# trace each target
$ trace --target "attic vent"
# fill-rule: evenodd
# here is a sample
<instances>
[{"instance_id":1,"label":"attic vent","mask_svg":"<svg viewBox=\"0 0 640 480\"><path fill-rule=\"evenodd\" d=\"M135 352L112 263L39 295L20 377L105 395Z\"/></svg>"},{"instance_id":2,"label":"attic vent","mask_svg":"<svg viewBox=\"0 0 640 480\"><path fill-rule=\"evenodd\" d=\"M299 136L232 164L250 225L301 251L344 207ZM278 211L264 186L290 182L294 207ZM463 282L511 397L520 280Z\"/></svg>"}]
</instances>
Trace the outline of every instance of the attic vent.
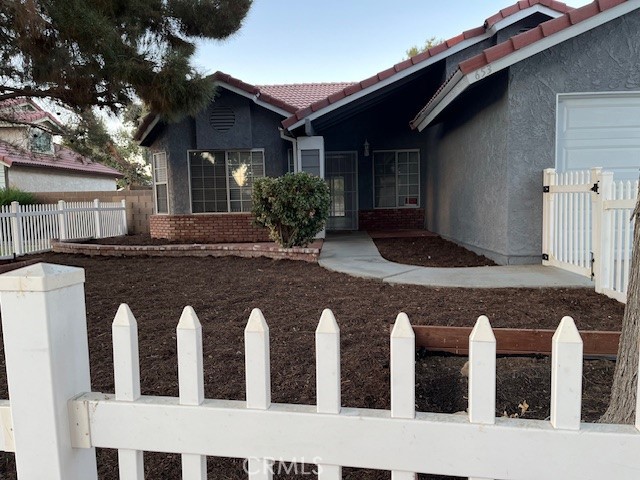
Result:
<instances>
[{"instance_id":1,"label":"attic vent","mask_svg":"<svg viewBox=\"0 0 640 480\"><path fill-rule=\"evenodd\" d=\"M225 132L231 129L235 124L235 114L232 108L225 106L215 106L212 110L210 116L210 125L216 130L220 132Z\"/></svg>"}]
</instances>

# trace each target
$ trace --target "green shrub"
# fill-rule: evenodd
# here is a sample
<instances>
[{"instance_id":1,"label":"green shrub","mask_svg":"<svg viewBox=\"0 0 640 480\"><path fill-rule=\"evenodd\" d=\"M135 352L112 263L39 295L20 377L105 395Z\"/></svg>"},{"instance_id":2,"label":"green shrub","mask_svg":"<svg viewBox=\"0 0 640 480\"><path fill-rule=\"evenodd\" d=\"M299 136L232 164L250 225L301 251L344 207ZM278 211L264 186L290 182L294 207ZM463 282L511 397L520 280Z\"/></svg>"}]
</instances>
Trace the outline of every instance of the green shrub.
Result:
<instances>
[{"instance_id":1,"label":"green shrub","mask_svg":"<svg viewBox=\"0 0 640 480\"><path fill-rule=\"evenodd\" d=\"M268 228L271 239L283 247L288 248L295 246L305 246L314 239L315 235L323 229L329 214L330 200L329 188L322 178L303 173L288 173L281 177L275 178L266 177L254 180L252 197L253 203L253 208L252 212L255 216L255 224Z\"/></svg>"},{"instance_id":2,"label":"green shrub","mask_svg":"<svg viewBox=\"0 0 640 480\"><path fill-rule=\"evenodd\" d=\"M33 194L23 191L17 188L12 187L8 187L0 190L0 205L4 206L9 205L14 201L19 203L23 205L35 204L36 200Z\"/></svg>"}]
</instances>

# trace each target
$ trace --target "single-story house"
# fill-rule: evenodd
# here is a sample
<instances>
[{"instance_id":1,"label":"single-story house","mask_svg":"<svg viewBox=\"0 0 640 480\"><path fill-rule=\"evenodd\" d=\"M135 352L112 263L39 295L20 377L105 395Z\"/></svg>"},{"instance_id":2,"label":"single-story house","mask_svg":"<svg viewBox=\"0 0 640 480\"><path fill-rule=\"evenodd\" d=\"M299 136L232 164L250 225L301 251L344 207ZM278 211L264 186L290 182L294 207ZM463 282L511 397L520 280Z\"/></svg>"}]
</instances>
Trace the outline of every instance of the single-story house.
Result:
<instances>
[{"instance_id":1,"label":"single-story house","mask_svg":"<svg viewBox=\"0 0 640 480\"><path fill-rule=\"evenodd\" d=\"M0 102L0 170L0 188L12 187L31 192L109 191L115 191L117 187L116 179L124 177L119 171L90 159L66 147L55 143L54 136L63 132L64 128L56 118L29 99L19 98Z\"/></svg>"},{"instance_id":2,"label":"single-story house","mask_svg":"<svg viewBox=\"0 0 640 480\"><path fill-rule=\"evenodd\" d=\"M262 175L277 176L289 171L307 171L324 177L331 188L332 206L327 230L426 228L503 264L541 262L542 170L551 166L563 170L602 166L614 170L618 176L637 175L640 153L640 0L598 0L577 10L554 0L522 0L489 18L482 24L356 84L253 86L220 72L213 75L219 96L199 114L172 125L152 113L145 118L135 136L151 152L155 185L156 215L151 218L152 236L215 241L254 241L266 238L261 230L251 226L251 179Z\"/></svg>"}]
</instances>

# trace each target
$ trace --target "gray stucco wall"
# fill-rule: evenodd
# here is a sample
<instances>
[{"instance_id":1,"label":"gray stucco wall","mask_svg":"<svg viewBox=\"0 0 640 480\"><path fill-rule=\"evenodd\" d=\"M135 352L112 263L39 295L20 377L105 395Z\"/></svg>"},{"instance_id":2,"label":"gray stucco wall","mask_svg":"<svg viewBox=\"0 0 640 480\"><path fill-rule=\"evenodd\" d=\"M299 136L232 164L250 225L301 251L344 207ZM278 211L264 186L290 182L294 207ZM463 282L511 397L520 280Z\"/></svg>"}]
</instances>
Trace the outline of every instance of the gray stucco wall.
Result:
<instances>
[{"instance_id":1,"label":"gray stucco wall","mask_svg":"<svg viewBox=\"0 0 640 480\"><path fill-rule=\"evenodd\" d=\"M557 93L624 91L640 91L640 12L635 11L514 65L506 72L496 74L465 94L446 111L439 123L423 132L429 140L429 159L427 177L427 228L490 257L500 263L540 263L542 227L542 169L555 166L556 103Z\"/></svg>"},{"instance_id":2,"label":"gray stucco wall","mask_svg":"<svg viewBox=\"0 0 640 480\"><path fill-rule=\"evenodd\" d=\"M543 168L555 167L556 115L556 99L558 93L623 91L640 91L640 10L603 25L517 64L510 70L508 142L509 255L526 257L532 255L537 262L541 253L542 196L540 192Z\"/></svg>"},{"instance_id":3,"label":"gray stucco wall","mask_svg":"<svg viewBox=\"0 0 640 480\"><path fill-rule=\"evenodd\" d=\"M415 100L419 96L425 98L432 93L423 81L417 80L406 85L399 91L391 94L380 103L369 108L362 112L342 121L332 128L316 130L317 135L323 135L325 139L325 152L338 151L358 151L358 210L369 210L374 208L373 187L373 152L379 150L419 149L420 153L420 183L421 187L420 208L425 206L425 198L424 185L426 180L427 140L410 129L409 123L415 114L416 107L422 100ZM370 155L365 158L363 148L366 139L370 145Z\"/></svg>"},{"instance_id":4,"label":"gray stucco wall","mask_svg":"<svg viewBox=\"0 0 640 480\"><path fill-rule=\"evenodd\" d=\"M507 231L508 211L504 196L506 189L506 154L507 148L505 130L508 119L507 75L500 75L459 101L458 107L440 123L423 132L429 143L429 154L426 189L427 199L426 221L428 229L506 264L508 253Z\"/></svg>"},{"instance_id":5,"label":"gray stucco wall","mask_svg":"<svg viewBox=\"0 0 640 480\"><path fill-rule=\"evenodd\" d=\"M167 154L168 172L169 214L191 214L189 184L188 150L219 150L264 149L265 157L265 173L269 176L279 176L287 171L287 149L291 148L291 143L281 140L278 129L283 116L259 106L249 99L220 88L217 96L209 106L195 117L189 117L178 123L166 125L150 148L151 152L165 150ZM211 127L209 119L213 105L224 105L233 109L235 116L235 125L226 132L220 132Z\"/></svg>"}]
</instances>

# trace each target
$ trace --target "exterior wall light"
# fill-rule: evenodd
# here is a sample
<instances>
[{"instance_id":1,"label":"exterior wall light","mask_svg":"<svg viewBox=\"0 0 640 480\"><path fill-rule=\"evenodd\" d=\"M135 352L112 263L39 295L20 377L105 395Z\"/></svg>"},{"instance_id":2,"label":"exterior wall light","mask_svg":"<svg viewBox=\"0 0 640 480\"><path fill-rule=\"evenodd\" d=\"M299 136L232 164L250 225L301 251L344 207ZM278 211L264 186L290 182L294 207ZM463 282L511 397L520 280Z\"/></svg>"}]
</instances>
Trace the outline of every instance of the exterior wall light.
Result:
<instances>
[{"instance_id":1,"label":"exterior wall light","mask_svg":"<svg viewBox=\"0 0 640 480\"><path fill-rule=\"evenodd\" d=\"M370 153L370 145L367 139L366 138L363 146L364 150L364 155L365 157L369 157Z\"/></svg>"}]
</instances>

